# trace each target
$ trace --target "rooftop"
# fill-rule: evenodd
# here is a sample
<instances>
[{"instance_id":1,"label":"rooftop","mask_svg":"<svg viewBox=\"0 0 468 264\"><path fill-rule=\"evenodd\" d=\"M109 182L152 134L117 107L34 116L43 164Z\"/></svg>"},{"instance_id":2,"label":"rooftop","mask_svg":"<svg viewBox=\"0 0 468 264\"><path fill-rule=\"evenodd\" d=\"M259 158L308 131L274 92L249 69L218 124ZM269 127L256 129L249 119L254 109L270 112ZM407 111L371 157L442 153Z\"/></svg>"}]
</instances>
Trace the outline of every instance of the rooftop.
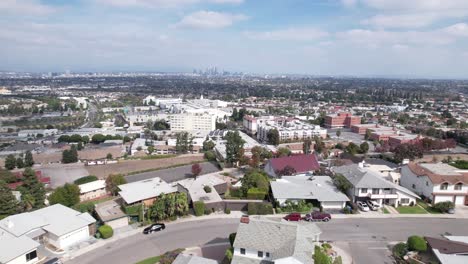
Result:
<instances>
[{"instance_id":1,"label":"rooftop","mask_svg":"<svg viewBox=\"0 0 468 264\"><path fill-rule=\"evenodd\" d=\"M179 254L172 264L218 264L218 262L214 260L201 257L197 256L188 255L184 254Z\"/></svg>"},{"instance_id":2,"label":"rooftop","mask_svg":"<svg viewBox=\"0 0 468 264\"><path fill-rule=\"evenodd\" d=\"M409 170L417 176L428 176L432 183L438 184L446 182L448 183L455 184L461 182L468 183L468 170L460 170L454 167L444 163L424 163L418 164L411 161L408 165Z\"/></svg>"},{"instance_id":3,"label":"rooftop","mask_svg":"<svg viewBox=\"0 0 468 264\"><path fill-rule=\"evenodd\" d=\"M120 185L118 186L121 191L119 192L120 196L124 199L127 204L129 204L156 197L164 193L166 194L176 192L178 187L167 183L158 177L155 178L149 179Z\"/></svg>"},{"instance_id":4,"label":"rooftop","mask_svg":"<svg viewBox=\"0 0 468 264\"><path fill-rule=\"evenodd\" d=\"M286 166L290 166L294 168L297 173L302 173L310 171L314 171L320 169L320 167L316 156L312 154L306 155L298 155L285 157L275 158L270 159L269 162L275 171L279 170L283 170Z\"/></svg>"},{"instance_id":5,"label":"rooftop","mask_svg":"<svg viewBox=\"0 0 468 264\"><path fill-rule=\"evenodd\" d=\"M96 181L85 183L77 186L80 188L80 194L82 194L97 190L102 189L106 187L105 180L96 180Z\"/></svg>"}]
</instances>

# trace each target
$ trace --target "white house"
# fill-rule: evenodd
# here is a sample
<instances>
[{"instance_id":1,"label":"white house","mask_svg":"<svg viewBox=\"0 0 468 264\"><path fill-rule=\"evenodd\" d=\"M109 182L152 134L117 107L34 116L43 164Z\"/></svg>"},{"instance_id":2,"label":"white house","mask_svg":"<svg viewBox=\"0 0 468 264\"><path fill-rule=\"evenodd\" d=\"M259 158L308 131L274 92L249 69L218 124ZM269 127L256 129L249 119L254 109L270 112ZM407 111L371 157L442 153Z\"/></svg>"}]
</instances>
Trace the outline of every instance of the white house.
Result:
<instances>
[{"instance_id":1,"label":"white house","mask_svg":"<svg viewBox=\"0 0 468 264\"><path fill-rule=\"evenodd\" d=\"M73 245L86 240L95 233L95 225L96 220L88 213L81 213L59 204L47 207L31 212L13 215L0 220L0 263L18 264L25 263L36 263L38 260L37 249L41 243L49 244L58 249L64 250Z\"/></svg>"},{"instance_id":2,"label":"white house","mask_svg":"<svg viewBox=\"0 0 468 264\"><path fill-rule=\"evenodd\" d=\"M248 222L240 222L233 246L234 250L233 257L231 264L258 264L262 263L291 264L310 264L314 263L312 258L314 247L319 240L321 231L315 223L302 224L298 223L271 221L264 218L255 218L251 217Z\"/></svg>"},{"instance_id":3,"label":"white house","mask_svg":"<svg viewBox=\"0 0 468 264\"><path fill-rule=\"evenodd\" d=\"M441 163L433 163L419 164L411 162L401 168L401 185L415 192L431 199L433 203L436 203L446 201L450 201L457 205L468 205L468 170L461 170L447 164Z\"/></svg>"},{"instance_id":4,"label":"white house","mask_svg":"<svg viewBox=\"0 0 468 264\"><path fill-rule=\"evenodd\" d=\"M81 202L85 201L99 198L104 196L107 194L105 180L95 180L97 181L89 182L84 184L78 185L78 186L80 190L80 200Z\"/></svg>"},{"instance_id":5,"label":"white house","mask_svg":"<svg viewBox=\"0 0 468 264\"><path fill-rule=\"evenodd\" d=\"M382 206L382 204L388 204L397 207L400 205L415 205L419 196L413 192L391 181L385 179L377 172L365 168L363 163L358 164L336 167L331 168L335 174L341 174L351 183L352 187L348 191L348 195L353 198L353 202L361 201L374 200Z\"/></svg>"},{"instance_id":6,"label":"white house","mask_svg":"<svg viewBox=\"0 0 468 264\"><path fill-rule=\"evenodd\" d=\"M338 190L333 183L331 178L327 176L317 176L302 174L303 175L289 176L284 176L280 179L270 182L272 192L274 199L281 205L279 206L285 205L286 201L291 201L296 202L302 200L314 200L319 202L323 209L342 209L349 200L348 197Z\"/></svg>"}]
</instances>

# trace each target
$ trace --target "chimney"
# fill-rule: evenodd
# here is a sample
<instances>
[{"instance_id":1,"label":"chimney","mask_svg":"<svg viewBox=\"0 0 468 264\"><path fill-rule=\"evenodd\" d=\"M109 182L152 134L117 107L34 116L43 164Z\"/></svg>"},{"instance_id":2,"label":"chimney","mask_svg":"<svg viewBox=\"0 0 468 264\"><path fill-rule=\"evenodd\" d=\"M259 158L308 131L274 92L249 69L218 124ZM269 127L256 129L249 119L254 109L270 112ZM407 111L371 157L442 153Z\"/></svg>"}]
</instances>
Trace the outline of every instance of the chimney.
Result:
<instances>
[{"instance_id":1,"label":"chimney","mask_svg":"<svg viewBox=\"0 0 468 264\"><path fill-rule=\"evenodd\" d=\"M249 224L250 220L248 215L243 215L240 219L240 223Z\"/></svg>"}]
</instances>

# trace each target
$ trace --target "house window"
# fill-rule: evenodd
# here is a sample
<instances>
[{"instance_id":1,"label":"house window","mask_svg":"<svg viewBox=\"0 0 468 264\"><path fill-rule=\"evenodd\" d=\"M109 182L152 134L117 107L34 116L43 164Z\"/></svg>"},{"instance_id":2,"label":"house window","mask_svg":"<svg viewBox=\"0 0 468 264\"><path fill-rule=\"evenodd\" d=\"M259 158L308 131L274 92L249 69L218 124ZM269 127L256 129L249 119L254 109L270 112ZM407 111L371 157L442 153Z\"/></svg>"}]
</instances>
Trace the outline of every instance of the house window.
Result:
<instances>
[{"instance_id":1,"label":"house window","mask_svg":"<svg viewBox=\"0 0 468 264\"><path fill-rule=\"evenodd\" d=\"M448 188L448 183L443 183L442 185L441 183L440 190L447 190Z\"/></svg>"},{"instance_id":2,"label":"house window","mask_svg":"<svg viewBox=\"0 0 468 264\"><path fill-rule=\"evenodd\" d=\"M412 188L415 189L416 185L415 187L415 184L412 184Z\"/></svg>"},{"instance_id":3,"label":"house window","mask_svg":"<svg viewBox=\"0 0 468 264\"><path fill-rule=\"evenodd\" d=\"M429 184L427 180L426 182L426 186L429 186Z\"/></svg>"},{"instance_id":4,"label":"house window","mask_svg":"<svg viewBox=\"0 0 468 264\"><path fill-rule=\"evenodd\" d=\"M361 193L367 193L368 192L367 188L362 188L361 191Z\"/></svg>"},{"instance_id":5,"label":"house window","mask_svg":"<svg viewBox=\"0 0 468 264\"><path fill-rule=\"evenodd\" d=\"M379 189L377 188L373 188L372 190L372 194L379 194Z\"/></svg>"},{"instance_id":6,"label":"house window","mask_svg":"<svg viewBox=\"0 0 468 264\"><path fill-rule=\"evenodd\" d=\"M33 260L33 259L37 258L37 254L36 250L35 250L27 254L26 255L26 260L29 261Z\"/></svg>"},{"instance_id":7,"label":"house window","mask_svg":"<svg viewBox=\"0 0 468 264\"><path fill-rule=\"evenodd\" d=\"M265 253L266 258L269 258L270 257L270 253L268 252Z\"/></svg>"},{"instance_id":8,"label":"house window","mask_svg":"<svg viewBox=\"0 0 468 264\"><path fill-rule=\"evenodd\" d=\"M409 204L409 198L402 198L401 200L401 204Z\"/></svg>"},{"instance_id":9,"label":"house window","mask_svg":"<svg viewBox=\"0 0 468 264\"><path fill-rule=\"evenodd\" d=\"M463 183L462 185L462 183L458 183L454 186L454 190L462 190Z\"/></svg>"},{"instance_id":10,"label":"house window","mask_svg":"<svg viewBox=\"0 0 468 264\"><path fill-rule=\"evenodd\" d=\"M246 252L245 248L241 248L240 250L240 254L245 255L246 253Z\"/></svg>"},{"instance_id":11,"label":"house window","mask_svg":"<svg viewBox=\"0 0 468 264\"><path fill-rule=\"evenodd\" d=\"M258 251L258 256L259 258L263 258L263 252L262 251Z\"/></svg>"}]
</instances>

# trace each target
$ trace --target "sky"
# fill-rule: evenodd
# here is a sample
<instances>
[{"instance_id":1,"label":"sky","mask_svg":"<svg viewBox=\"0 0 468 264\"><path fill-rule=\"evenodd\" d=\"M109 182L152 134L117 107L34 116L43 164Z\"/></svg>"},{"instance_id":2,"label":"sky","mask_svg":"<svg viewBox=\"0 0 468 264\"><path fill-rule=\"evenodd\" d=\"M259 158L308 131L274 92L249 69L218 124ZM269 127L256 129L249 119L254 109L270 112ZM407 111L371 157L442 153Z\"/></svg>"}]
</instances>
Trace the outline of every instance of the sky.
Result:
<instances>
[{"instance_id":1,"label":"sky","mask_svg":"<svg viewBox=\"0 0 468 264\"><path fill-rule=\"evenodd\" d=\"M216 66L221 69L255 73L329 75L422 77L433 78L468 78L468 0L0 0L0 71L30 71L41 72L70 70L74 72L87 71L125 71L184 72Z\"/></svg>"}]
</instances>

